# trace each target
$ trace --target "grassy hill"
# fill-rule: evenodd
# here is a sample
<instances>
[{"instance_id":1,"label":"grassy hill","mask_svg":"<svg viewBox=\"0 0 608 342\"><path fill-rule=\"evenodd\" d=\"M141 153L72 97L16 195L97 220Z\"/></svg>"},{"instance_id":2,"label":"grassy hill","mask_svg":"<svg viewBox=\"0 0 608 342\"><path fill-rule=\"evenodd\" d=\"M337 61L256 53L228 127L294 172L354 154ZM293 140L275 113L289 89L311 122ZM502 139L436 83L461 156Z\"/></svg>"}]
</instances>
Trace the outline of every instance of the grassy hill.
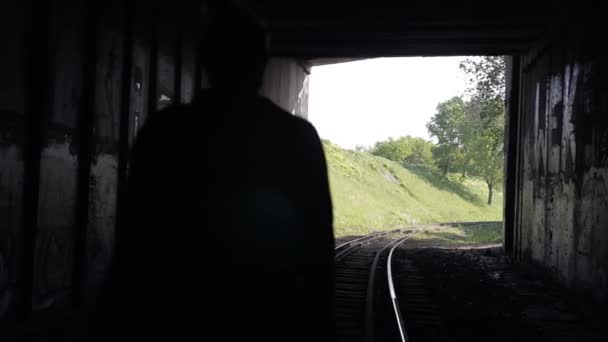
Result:
<instances>
[{"instance_id":1,"label":"grassy hill","mask_svg":"<svg viewBox=\"0 0 608 342\"><path fill-rule=\"evenodd\" d=\"M390 229L424 223L478 221L502 221L502 193L495 192L493 205L487 205L487 186L483 180L468 178L461 181L459 175L451 175L446 179L440 175L427 169L412 167L404 167L395 162L366 153L342 149L325 141L324 146L328 162L330 183L334 208L334 228L337 236L364 234L376 230Z\"/></svg>"}]
</instances>

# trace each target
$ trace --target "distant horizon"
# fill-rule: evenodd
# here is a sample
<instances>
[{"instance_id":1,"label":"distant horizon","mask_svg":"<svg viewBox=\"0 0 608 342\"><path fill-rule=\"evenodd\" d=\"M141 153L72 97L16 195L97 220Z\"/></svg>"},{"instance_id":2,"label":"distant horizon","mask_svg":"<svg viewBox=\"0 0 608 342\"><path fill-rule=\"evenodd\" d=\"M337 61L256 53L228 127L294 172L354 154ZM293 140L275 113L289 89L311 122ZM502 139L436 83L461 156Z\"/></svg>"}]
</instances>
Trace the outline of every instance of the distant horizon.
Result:
<instances>
[{"instance_id":1,"label":"distant horizon","mask_svg":"<svg viewBox=\"0 0 608 342\"><path fill-rule=\"evenodd\" d=\"M371 147L377 142L409 135L433 141L427 131L426 124L434 115L438 103L445 101L455 96L463 96L467 88L466 78L459 67L460 61L470 57L464 56L456 57L421 57L381 58L313 67L311 74L309 88L309 108L308 119L316 128L321 138L327 140L343 148L354 149L358 146Z\"/></svg>"}]
</instances>

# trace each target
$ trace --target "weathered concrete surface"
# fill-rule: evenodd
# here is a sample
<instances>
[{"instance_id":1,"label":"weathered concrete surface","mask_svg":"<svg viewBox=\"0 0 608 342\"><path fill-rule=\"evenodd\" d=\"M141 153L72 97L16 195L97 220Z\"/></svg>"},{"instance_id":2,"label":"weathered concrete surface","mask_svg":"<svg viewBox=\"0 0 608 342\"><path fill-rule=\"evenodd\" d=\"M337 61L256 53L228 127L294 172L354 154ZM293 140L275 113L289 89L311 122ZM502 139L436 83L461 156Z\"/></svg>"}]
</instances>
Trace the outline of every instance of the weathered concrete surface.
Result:
<instances>
[{"instance_id":1,"label":"weathered concrete surface","mask_svg":"<svg viewBox=\"0 0 608 342\"><path fill-rule=\"evenodd\" d=\"M162 14L158 26L158 48L157 81L158 86L157 91L157 109L163 109L173 103L180 103L179 99L175 99L176 79L176 55L178 35L175 24L166 20L162 20Z\"/></svg>"},{"instance_id":2,"label":"weathered concrete surface","mask_svg":"<svg viewBox=\"0 0 608 342\"><path fill-rule=\"evenodd\" d=\"M309 69L306 63L292 58L274 58L269 61L264 77L261 94L269 98L282 108L287 111L293 114L306 119L308 116L308 83Z\"/></svg>"},{"instance_id":3,"label":"weathered concrete surface","mask_svg":"<svg viewBox=\"0 0 608 342\"><path fill-rule=\"evenodd\" d=\"M196 44L195 39L192 34L183 33L182 40L182 45L181 49L182 57L181 82L181 89L180 93L181 96L180 103L190 103L194 97L195 89L194 90L196 63Z\"/></svg>"},{"instance_id":4,"label":"weathered concrete surface","mask_svg":"<svg viewBox=\"0 0 608 342\"><path fill-rule=\"evenodd\" d=\"M83 93L82 76L84 61L81 53L83 42L83 28L84 22L82 16L83 6L74 0L63 0L70 5L67 9L54 8L50 15L50 39L56 47L50 51L52 92L49 116L43 119L43 143L40 162L40 184L38 198L38 220L34 260L33 309L36 311L67 304L72 286L72 278L74 239L76 215L76 200L78 163L77 128Z\"/></svg>"},{"instance_id":5,"label":"weathered concrete surface","mask_svg":"<svg viewBox=\"0 0 608 342\"><path fill-rule=\"evenodd\" d=\"M137 16L133 19L132 28L133 26L132 65L130 100L130 122L129 135L130 147L134 141L136 134L143 124L149 112L149 98L151 84L150 79L151 64L152 34L150 21L148 17ZM138 2L135 11L143 12L145 7L141 6L141 2Z\"/></svg>"},{"instance_id":6,"label":"weathered concrete surface","mask_svg":"<svg viewBox=\"0 0 608 342\"><path fill-rule=\"evenodd\" d=\"M601 55L574 39L538 52L533 52L523 59L522 120L520 128L521 139L519 165L519 229L516 233L516 254L521 258L542 264L567 285L582 289L588 289L598 297L607 298L608 288L608 91L606 84L606 62Z\"/></svg>"},{"instance_id":7,"label":"weathered concrete surface","mask_svg":"<svg viewBox=\"0 0 608 342\"><path fill-rule=\"evenodd\" d=\"M97 45L97 59L95 81L95 106L93 118L93 147L91 159L91 169L89 177L89 190L88 217L86 256L87 281L86 292L88 296L94 296L105 275L105 271L109 263L113 245L112 244L116 223L116 216L118 184L118 161L120 129L121 102L123 82L124 38L125 8L117 1L110 1L99 15L100 24L98 30L99 39ZM135 63L135 67L140 66Z\"/></svg>"}]
</instances>

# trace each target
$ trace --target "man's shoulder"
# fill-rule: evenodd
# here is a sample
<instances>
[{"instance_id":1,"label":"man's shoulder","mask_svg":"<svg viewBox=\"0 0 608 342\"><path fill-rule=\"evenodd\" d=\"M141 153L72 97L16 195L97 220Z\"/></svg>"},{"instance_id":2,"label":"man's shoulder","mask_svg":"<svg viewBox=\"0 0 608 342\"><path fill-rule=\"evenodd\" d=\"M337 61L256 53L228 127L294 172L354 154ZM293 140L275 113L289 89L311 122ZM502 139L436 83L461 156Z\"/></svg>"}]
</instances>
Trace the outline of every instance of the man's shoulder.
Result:
<instances>
[{"instance_id":1,"label":"man's shoulder","mask_svg":"<svg viewBox=\"0 0 608 342\"><path fill-rule=\"evenodd\" d=\"M181 116L188 115L194 111L194 107L190 104L177 104L175 105L171 105L163 109L158 110L151 113L148 120L161 121L163 122L174 121L180 118Z\"/></svg>"},{"instance_id":2,"label":"man's shoulder","mask_svg":"<svg viewBox=\"0 0 608 342\"><path fill-rule=\"evenodd\" d=\"M282 108L273 102L269 99L265 97L261 97L261 103L264 108L263 112L270 116L270 119L275 120L279 123L291 126L291 128L296 129L303 132L316 134L316 131L313 125L308 121L298 116L292 114Z\"/></svg>"},{"instance_id":3,"label":"man's shoulder","mask_svg":"<svg viewBox=\"0 0 608 342\"><path fill-rule=\"evenodd\" d=\"M155 132L159 130L170 134L174 130L180 130L191 120L187 119L194 117L195 108L189 104L177 104L175 105L171 105L163 109L151 112L145 119L145 121L142 130Z\"/></svg>"},{"instance_id":4,"label":"man's shoulder","mask_svg":"<svg viewBox=\"0 0 608 342\"><path fill-rule=\"evenodd\" d=\"M251 102L247 101L243 103L246 108L251 111L247 116L241 116L241 119L255 127L260 124L275 132L280 132L287 135L287 138L304 139L308 140L313 139L319 139L316 130L312 124L306 120L290 113L279 106L266 97L259 96L252 107ZM182 130L184 125L196 120L204 118L207 124L213 124L215 120L222 116L215 112L222 110L212 101L203 101L199 100L190 104L178 104L169 106L161 110L151 113L147 119L145 126L150 127L147 129L155 131L159 129L169 133L172 129ZM205 115L201 112L210 112Z\"/></svg>"}]
</instances>

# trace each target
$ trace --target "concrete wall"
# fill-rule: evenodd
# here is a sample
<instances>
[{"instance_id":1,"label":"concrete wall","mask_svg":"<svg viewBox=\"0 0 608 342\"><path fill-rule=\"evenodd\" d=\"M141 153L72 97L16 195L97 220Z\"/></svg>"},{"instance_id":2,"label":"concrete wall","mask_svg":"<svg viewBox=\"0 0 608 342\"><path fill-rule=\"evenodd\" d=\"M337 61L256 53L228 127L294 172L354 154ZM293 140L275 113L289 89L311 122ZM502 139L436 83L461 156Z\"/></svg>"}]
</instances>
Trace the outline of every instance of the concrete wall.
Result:
<instances>
[{"instance_id":1,"label":"concrete wall","mask_svg":"<svg viewBox=\"0 0 608 342\"><path fill-rule=\"evenodd\" d=\"M24 40L25 28L22 22L26 19L23 9L10 3L3 9L0 24L0 39L3 43L3 51L0 55L1 76L0 81L0 318L13 317L15 312L16 287L19 258L20 233L22 210L22 198L24 167L23 153L24 145L25 113L25 70L23 65L25 58L25 44ZM11 50L13 53L4 53Z\"/></svg>"},{"instance_id":2,"label":"concrete wall","mask_svg":"<svg viewBox=\"0 0 608 342\"><path fill-rule=\"evenodd\" d=\"M308 82L310 70L306 62L291 58L274 58L269 61L264 77L261 94L267 97L285 110L300 117L307 119L308 115Z\"/></svg>"},{"instance_id":3,"label":"concrete wall","mask_svg":"<svg viewBox=\"0 0 608 342\"><path fill-rule=\"evenodd\" d=\"M518 161L518 200L516 217L515 252L521 260L531 260L546 267L557 278L567 285L583 290L588 290L596 296L606 298L608 291L608 89L606 80L608 76L608 63L604 55L585 42L588 37L584 34L578 34L569 39L562 39L560 44L552 43L525 56L522 62L520 143Z\"/></svg>"},{"instance_id":4,"label":"concrete wall","mask_svg":"<svg viewBox=\"0 0 608 342\"><path fill-rule=\"evenodd\" d=\"M0 36L3 46L0 63L3 69L0 79L0 340L10 328L56 318L60 314L77 310L94 300L112 255L115 233L121 226L121 206L128 167L128 152L138 132L150 112L174 104L191 102L197 88L205 85L204 75L198 62L197 29L188 15L198 15L196 10L184 7L161 8L140 0L126 2L118 0L84 2L77 0L59 0L51 2L40 2L40 7L4 6L0 23ZM293 59L271 60L266 74L263 93L288 111L303 117L307 116L307 73L302 64Z\"/></svg>"},{"instance_id":5,"label":"concrete wall","mask_svg":"<svg viewBox=\"0 0 608 342\"><path fill-rule=\"evenodd\" d=\"M3 48L0 60L3 71L0 80L0 338L33 320L56 317L56 313L72 311L94 298L111 256L115 231L120 225L120 203L126 177L128 150L149 112L172 103L189 102L195 93L196 49L196 32L177 22L177 12L162 11L143 1L125 1L84 2L76 0L59 0L34 8L23 5L6 6L2 11L0 32Z\"/></svg>"},{"instance_id":6,"label":"concrete wall","mask_svg":"<svg viewBox=\"0 0 608 342\"><path fill-rule=\"evenodd\" d=\"M121 147L121 115L127 115L121 105L125 93L123 87L130 87L124 68L126 49L125 41L126 37L126 8L118 1L110 1L99 7L97 14L98 25L95 29L96 41L96 58L94 74L94 84L92 116L92 144L89 157L88 202L85 260L86 293L90 294L103 279L104 272L111 256L117 211L119 167L119 155Z\"/></svg>"},{"instance_id":7,"label":"concrete wall","mask_svg":"<svg viewBox=\"0 0 608 342\"><path fill-rule=\"evenodd\" d=\"M51 307L63 306L69 301L72 285L72 273L76 211L78 159L79 155L77 129L83 94L83 72L84 60L82 56L84 20L82 16L83 6L77 1L64 1L69 5L65 9L53 8L49 14L49 40L54 49L49 49L49 58L40 58L41 62L49 61L51 90L49 108L42 120L42 141L40 163L40 179L37 214L38 220L35 239L32 306L35 312Z\"/></svg>"}]
</instances>

